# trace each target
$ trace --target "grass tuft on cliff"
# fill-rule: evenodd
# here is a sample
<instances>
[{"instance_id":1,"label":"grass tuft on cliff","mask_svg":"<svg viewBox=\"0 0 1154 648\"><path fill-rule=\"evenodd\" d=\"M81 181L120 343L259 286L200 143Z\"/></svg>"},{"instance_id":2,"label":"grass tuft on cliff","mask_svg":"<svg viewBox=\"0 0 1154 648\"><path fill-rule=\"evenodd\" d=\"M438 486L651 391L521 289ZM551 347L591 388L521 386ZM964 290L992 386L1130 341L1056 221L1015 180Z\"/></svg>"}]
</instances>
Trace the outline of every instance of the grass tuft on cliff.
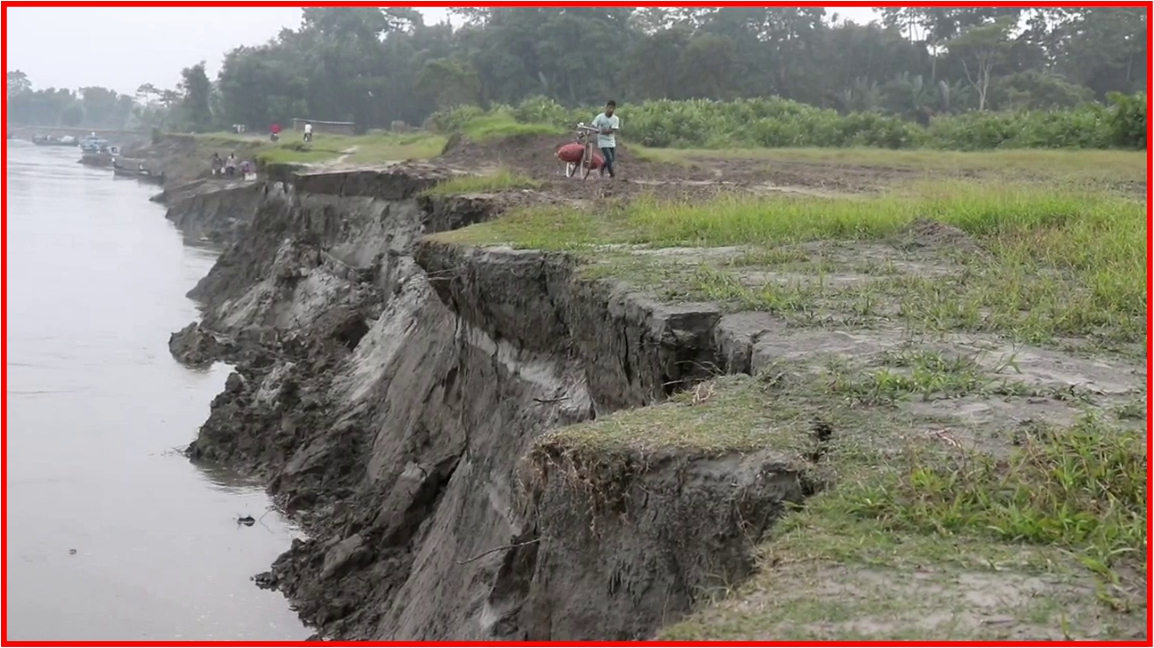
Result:
<instances>
[{"instance_id":1,"label":"grass tuft on cliff","mask_svg":"<svg viewBox=\"0 0 1154 648\"><path fill-rule=\"evenodd\" d=\"M1146 556L1146 454L1142 434L1100 415L1087 415L1068 426L1007 427L1010 421L976 426L953 415L930 413L900 399L863 399L849 386L865 384L881 370L903 369L910 378L904 392L935 402L980 395L997 377L966 359L951 360L915 345L906 350L854 357L818 367L819 358L774 362L756 376L722 376L650 408L626 411L550 432L538 440L528 456L538 478L561 479L610 511L631 482L668 456L690 461L758 451L781 457L823 489L784 517L759 544L759 572L747 583L699 592L702 605L690 616L660 631L660 640L836 640L891 639L1120 638L1145 626L1141 612Z\"/></svg>"},{"instance_id":2,"label":"grass tuft on cliff","mask_svg":"<svg viewBox=\"0 0 1154 648\"><path fill-rule=\"evenodd\" d=\"M520 174L506 168L502 168L492 173L481 175L463 175L452 178L425 191L424 195L435 196L441 196L471 193L489 193L533 189L539 189L544 183Z\"/></svg>"},{"instance_id":3,"label":"grass tuft on cliff","mask_svg":"<svg viewBox=\"0 0 1154 648\"><path fill-rule=\"evenodd\" d=\"M665 402L650 407L620 411L606 417L549 432L537 441L535 447L556 449L565 452L586 452L596 454L623 453L640 457L667 451L686 451L696 456L717 456L734 452L746 452L768 447L787 452L799 452L807 446L808 423L796 409L775 406L765 396L765 385L745 374L719 377L694 389L678 393Z\"/></svg>"},{"instance_id":4,"label":"grass tuft on cliff","mask_svg":"<svg viewBox=\"0 0 1154 648\"><path fill-rule=\"evenodd\" d=\"M782 520L762 547L762 572L736 590L716 593L714 602L661 632L661 640L754 640L768 638L799 640L1004 639L1015 637L1063 639L1124 638L1144 628L1143 602L1146 543L1146 454L1140 435L1088 417L1065 429L1044 429L1020 439L1020 445L1001 457L914 440L896 453L881 453L850 444L839 446L825 458L841 476L838 484L806 502L805 507Z\"/></svg>"}]
</instances>

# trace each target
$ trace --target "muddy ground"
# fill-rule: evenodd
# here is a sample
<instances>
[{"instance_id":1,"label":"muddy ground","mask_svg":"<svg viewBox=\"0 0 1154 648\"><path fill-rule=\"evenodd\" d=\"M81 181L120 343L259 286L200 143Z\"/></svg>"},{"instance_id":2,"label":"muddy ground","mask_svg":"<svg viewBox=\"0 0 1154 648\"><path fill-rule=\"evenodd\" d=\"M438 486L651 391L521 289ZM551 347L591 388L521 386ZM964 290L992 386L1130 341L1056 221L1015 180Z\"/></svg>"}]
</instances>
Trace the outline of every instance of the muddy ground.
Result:
<instances>
[{"instance_id":1,"label":"muddy ground","mask_svg":"<svg viewBox=\"0 0 1154 648\"><path fill-rule=\"evenodd\" d=\"M533 136L514 137L495 143L479 143L466 140L451 141L437 161L467 169L508 168L535 179L547 182L550 191L573 197L581 196L612 197L633 195L647 191L659 191L664 197L670 194L708 197L722 191L747 190L853 193L875 191L896 180L916 176L916 170L843 165L836 166L746 159L701 159L675 163L654 161L635 155L626 143L618 146L617 178L613 180L602 179L596 171L587 179L563 177L563 164L555 156L555 150L573 140L562 136Z\"/></svg>"}]
</instances>

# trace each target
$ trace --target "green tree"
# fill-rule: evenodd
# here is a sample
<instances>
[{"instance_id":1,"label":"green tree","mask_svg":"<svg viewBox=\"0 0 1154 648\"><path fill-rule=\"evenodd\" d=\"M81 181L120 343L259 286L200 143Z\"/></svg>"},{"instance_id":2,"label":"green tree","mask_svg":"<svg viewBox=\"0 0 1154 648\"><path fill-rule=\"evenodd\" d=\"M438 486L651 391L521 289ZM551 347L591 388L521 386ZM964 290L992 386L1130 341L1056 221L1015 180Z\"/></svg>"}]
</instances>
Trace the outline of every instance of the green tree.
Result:
<instances>
[{"instance_id":1,"label":"green tree","mask_svg":"<svg viewBox=\"0 0 1154 648\"><path fill-rule=\"evenodd\" d=\"M480 88L480 81L475 71L459 61L445 58L431 60L425 63L417 77L416 88L418 92L434 101L438 108L446 108L458 105L478 103Z\"/></svg>"},{"instance_id":2,"label":"green tree","mask_svg":"<svg viewBox=\"0 0 1154 648\"><path fill-rule=\"evenodd\" d=\"M32 91L32 85L26 74L19 70L7 71L7 97L10 98L16 95Z\"/></svg>"},{"instance_id":3,"label":"green tree","mask_svg":"<svg viewBox=\"0 0 1154 648\"><path fill-rule=\"evenodd\" d=\"M80 89L80 95L83 106L84 123L92 127L109 128L122 128L130 115L133 105L132 98L103 87L85 87Z\"/></svg>"},{"instance_id":4,"label":"green tree","mask_svg":"<svg viewBox=\"0 0 1154 648\"><path fill-rule=\"evenodd\" d=\"M211 129L214 120L211 108L211 101L212 87L205 70L204 61L182 70L181 75L182 79L178 87L182 95L181 100L181 110L183 119L191 130L195 132L203 132Z\"/></svg>"},{"instance_id":5,"label":"green tree","mask_svg":"<svg viewBox=\"0 0 1154 648\"><path fill-rule=\"evenodd\" d=\"M995 68L1003 62L1010 47L1008 34L1013 25L1012 20L1001 19L993 23L971 28L946 43L950 54L959 60L965 73L966 80L977 93L979 111L986 110L990 85Z\"/></svg>"},{"instance_id":6,"label":"green tree","mask_svg":"<svg viewBox=\"0 0 1154 648\"><path fill-rule=\"evenodd\" d=\"M83 107L80 103L71 103L61 114L61 122L65 125L71 127L78 127L84 122L85 114Z\"/></svg>"}]
</instances>

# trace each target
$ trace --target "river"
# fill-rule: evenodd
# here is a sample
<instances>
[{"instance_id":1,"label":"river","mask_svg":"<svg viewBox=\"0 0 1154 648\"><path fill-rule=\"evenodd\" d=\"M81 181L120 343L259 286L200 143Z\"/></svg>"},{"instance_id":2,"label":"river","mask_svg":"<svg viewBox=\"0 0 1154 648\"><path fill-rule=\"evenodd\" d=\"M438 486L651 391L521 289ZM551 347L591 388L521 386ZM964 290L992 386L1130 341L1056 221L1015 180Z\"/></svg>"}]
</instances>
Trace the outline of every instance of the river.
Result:
<instances>
[{"instance_id":1,"label":"river","mask_svg":"<svg viewBox=\"0 0 1154 648\"><path fill-rule=\"evenodd\" d=\"M249 577L267 568L298 532L268 507L270 503L262 488L221 471L195 467L178 452L193 439L229 371L223 366L200 372L182 367L167 352L168 335L198 317L195 305L183 295L210 269L216 254L184 245L181 234L164 218L164 208L147 200L157 189L77 164L78 149L43 147L9 140L8 149L7 524L7 639L21 640L300 640L309 635L280 594L257 589ZM251 527L236 523L243 514L260 520Z\"/></svg>"}]
</instances>

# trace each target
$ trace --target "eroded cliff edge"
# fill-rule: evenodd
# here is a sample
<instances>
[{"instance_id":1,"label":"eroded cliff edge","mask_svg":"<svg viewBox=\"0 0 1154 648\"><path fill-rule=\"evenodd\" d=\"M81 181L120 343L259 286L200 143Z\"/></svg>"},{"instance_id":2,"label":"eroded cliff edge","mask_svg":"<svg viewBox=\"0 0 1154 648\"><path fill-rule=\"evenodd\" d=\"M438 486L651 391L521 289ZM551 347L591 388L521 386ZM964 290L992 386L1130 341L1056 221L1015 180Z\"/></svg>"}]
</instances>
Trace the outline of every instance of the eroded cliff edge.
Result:
<instances>
[{"instance_id":1,"label":"eroded cliff edge","mask_svg":"<svg viewBox=\"0 0 1154 648\"><path fill-rule=\"evenodd\" d=\"M409 164L373 171L292 174L287 181L175 201L168 217L186 230L213 228L231 242L212 270L190 294L204 304L203 320L172 336L173 354L191 363L227 360L237 367L188 453L265 477L277 502L304 523L312 539L295 543L258 582L282 590L325 638L430 640L437 639L558 640L646 638L686 613L703 593L739 581L753 569L754 544L785 507L813 491L805 445L740 455L668 449L653 453L590 454L543 438L549 430L594 420L617 410L652 405L721 371L747 371L756 321L725 316L713 304L664 305L612 282L584 279L565 255L438 243L421 237L493 217L503 208L500 196L427 197L423 192L448 176L435 166Z\"/></svg>"}]
</instances>

